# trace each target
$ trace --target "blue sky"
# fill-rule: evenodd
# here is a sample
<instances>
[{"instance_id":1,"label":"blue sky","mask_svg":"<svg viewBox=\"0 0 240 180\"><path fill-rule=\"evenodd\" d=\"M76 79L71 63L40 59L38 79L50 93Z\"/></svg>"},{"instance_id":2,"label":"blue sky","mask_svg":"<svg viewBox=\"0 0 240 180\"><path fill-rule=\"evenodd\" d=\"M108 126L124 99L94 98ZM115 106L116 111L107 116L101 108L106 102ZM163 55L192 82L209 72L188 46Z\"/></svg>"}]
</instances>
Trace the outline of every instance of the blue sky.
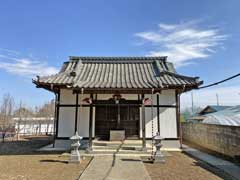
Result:
<instances>
[{"instance_id":1,"label":"blue sky","mask_svg":"<svg viewBox=\"0 0 240 180\"><path fill-rule=\"evenodd\" d=\"M68 61L68 56L74 55L78 56L134 56L157 55L168 55L170 61L174 62L179 73L192 76L200 76L206 84L219 80L239 72L240 62L239 56L240 42L240 1L236 0L227 1L211 0L194 1L190 0L173 1L161 0L157 1L131 0L111 1L95 0L81 1L77 0L65 1L50 1L10 0L1 2L0 7L0 92L0 96L8 92L15 97L17 102L22 100L29 106L41 104L54 97L51 93L41 89L36 89L30 79L37 74L44 75L56 73L64 61ZM216 104L215 93L219 94L220 103L229 105L240 104L240 77L220 86L194 92L195 105ZM182 98L183 107L190 105L190 94L186 93Z\"/></svg>"}]
</instances>

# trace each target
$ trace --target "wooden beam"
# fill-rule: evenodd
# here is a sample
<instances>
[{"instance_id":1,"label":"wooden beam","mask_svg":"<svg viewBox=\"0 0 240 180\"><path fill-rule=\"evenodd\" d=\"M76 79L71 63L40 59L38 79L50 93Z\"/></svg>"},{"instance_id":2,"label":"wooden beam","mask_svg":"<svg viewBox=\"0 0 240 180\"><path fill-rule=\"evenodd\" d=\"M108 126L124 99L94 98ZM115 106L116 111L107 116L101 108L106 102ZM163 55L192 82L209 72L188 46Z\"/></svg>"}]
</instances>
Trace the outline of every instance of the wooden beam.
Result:
<instances>
[{"instance_id":1,"label":"wooden beam","mask_svg":"<svg viewBox=\"0 0 240 180\"><path fill-rule=\"evenodd\" d=\"M160 114L159 103L159 94L157 94L157 119L158 131L160 134L160 115L159 112Z\"/></svg>"},{"instance_id":2,"label":"wooden beam","mask_svg":"<svg viewBox=\"0 0 240 180\"><path fill-rule=\"evenodd\" d=\"M121 121L120 112L120 107L118 103L117 108L117 129L121 128L120 127L120 119Z\"/></svg>"},{"instance_id":3,"label":"wooden beam","mask_svg":"<svg viewBox=\"0 0 240 180\"><path fill-rule=\"evenodd\" d=\"M163 108L177 108L177 106L173 105L153 105L154 108L158 108L156 107ZM92 104L93 107L102 106L106 106L104 105L111 106L117 106L117 104ZM59 107L76 107L76 106L75 104L60 104ZM136 106L140 107L143 105L139 104L119 104L119 106ZM91 105L87 104L80 105L79 104L77 105L78 107L82 106L80 107L91 107L89 106ZM153 106L149 105L145 105L145 108L150 108Z\"/></svg>"},{"instance_id":4,"label":"wooden beam","mask_svg":"<svg viewBox=\"0 0 240 180\"><path fill-rule=\"evenodd\" d=\"M151 94L152 92L152 88L145 88L141 89L133 88L87 88L83 91L87 94L92 94L90 93L97 94ZM182 85L180 86L169 86L165 88L155 88L155 91L158 92L162 91L163 90L182 90ZM186 85L185 87L185 91L193 89L197 89L198 87L199 86L194 87L190 87ZM81 92L81 88L73 88L74 93Z\"/></svg>"},{"instance_id":5,"label":"wooden beam","mask_svg":"<svg viewBox=\"0 0 240 180\"><path fill-rule=\"evenodd\" d=\"M89 115L89 144L88 151L92 151L92 140L93 126L92 128L93 124L93 121L92 123L93 119L93 106L91 102L90 106ZM93 94L90 94L90 97L93 101Z\"/></svg>"},{"instance_id":6,"label":"wooden beam","mask_svg":"<svg viewBox=\"0 0 240 180\"><path fill-rule=\"evenodd\" d=\"M59 94L55 93L55 100L54 115L54 122L53 126L54 124L53 131L53 135L54 139L53 144L53 149L55 147L56 133L56 128L57 114L57 107L58 95Z\"/></svg>"},{"instance_id":7,"label":"wooden beam","mask_svg":"<svg viewBox=\"0 0 240 180\"><path fill-rule=\"evenodd\" d=\"M180 95L177 90L175 91L176 95L176 104L177 106L176 111L176 115L177 131L177 136L180 140L180 148L182 148L182 133L181 124L180 119L181 121L180 116Z\"/></svg>"},{"instance_id":8,"label":"wooden beam","mask_svg":"<svg viewBox=\"0 0 240 180\"><path fill-rule=\"evenodd\" d=\"M60 105L59 107L60 103L60 89L57 94L57 100L56 105L57 107L56 112L57 110L56 115L56 138L58 138L58 134L59 120L59 111Z\"/></svg>"},{"instance_id":9,"label":"wooden beam","mask_svg":"<svg viewBox=\"0 0 240 180\"><path fill-rule=\"evenodd\" d=\"M146 129L145 120L145 111L144 98L144 94L142 94L142 150L145 151L146 151L146 130L145 127Z\"/></svg>"},{"instance_id":10,"label":"wooden beam","mask_svg":"<svg viewBox=\"0 0 240 180\"><path fill-rule=\"evenodd\" d=\"M178 95L178 108L179 122L179 128L180 142L180 147L182 150L182 128L181 119L180 114L181 116L180 111L180 92Z\"/></svg>"},{"instance_id":11,"label":"wooden beam","mask_svg":"<svg viewBox=\"0 0 240 180\"><path fill-rule=\"evenodd\" d=\"M178 108L179 104L178 91L175 91L175 100L177 108L176 109L176 117L177 131L177 136L179 139L179 133L180 135L179 131L180 133L179 128L179 106Z\"/></svg>"}]
</instances>

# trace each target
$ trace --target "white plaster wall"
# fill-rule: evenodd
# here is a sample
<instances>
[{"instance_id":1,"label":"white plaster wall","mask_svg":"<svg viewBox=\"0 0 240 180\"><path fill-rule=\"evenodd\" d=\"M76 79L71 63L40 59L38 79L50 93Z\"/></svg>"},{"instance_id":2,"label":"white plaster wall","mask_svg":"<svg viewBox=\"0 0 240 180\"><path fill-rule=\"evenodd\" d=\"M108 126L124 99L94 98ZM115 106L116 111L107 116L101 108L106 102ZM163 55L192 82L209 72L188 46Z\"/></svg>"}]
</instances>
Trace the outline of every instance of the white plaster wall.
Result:
<instances>
[{"instance_id":1,"label":"white plaster wall","mask_svg":"<svg viewBox=\"0 0 240 180\"><path fill-rule=\"evenodd\" d=\"M59 137L71 137L75 132L75 114L76 108L74 107L60 107L59 112L58 136ZM80 136L84 137L88 137L89 127L89 107L79 107L78 110L78 115L77 130ZM76 103L76 94L73 94L72 90L62 89L60 92L60 104L68 104L75 105ZM88 94L79 94L79 101L78 103L80 104L84 98L90 97L90 95ZM95 119L95 115L93 115L93 127L94 129ZM93 114L95 114L95 110L93 108Z\"/></svg>"},{"instance_id":2,"label":"white plaster wall","mask_svg":"<svg viewBox=\"0 0 240 180\"><path fill-rule=\"evenodd\" d=\"M160 108L160 135L165 138L177 138L177 132L176 113L176 109L174 108ZM155 135L157 131L157 108L153 108L153 112L152 114L152 109L148 107L145 107L145 112L146 132L146 137L151 139L152 135L152 122L153 124L153 135ZM175 92L174 90L163 90L159 96L159 104L162 105L176 105ZM157 102L156 95L153 95L153 102L156 106ZM151 94L145 95L145 97L148 98L152 99L152 98ZM142 137L142 123L140 126L141 130L140 133L140 137ZM140 109L140 120L142 120L141 107Z\"/></svg>"},{"instance_id":3,"label":"white plaster wall","mask_svg":"<svg viewBox=\"0 0 240 180\"><path fill-rule=\"evenodd\" d=\"M70 137L74 135L75 121L75 108L73 107L60 107L59 110L59 114L58 131L58 137Z\"/></svg>"},{"instance_id":4,"label":"white plaster wall","mask_svg":"<svg viewBox=\"0 0 240 180\"><path fill-rule=\"evenodd\" d=\"M147 138L151 138L152 136L152 131L154 136L155 135L157 131L157 109L155 108L153 108L153 114L152 116L152 112L151 108L148 107L147 109L145 106L145 121L146 127L145 125L146 136ZM141 127L140 137L142 137L142 122L141 124L142 118L142 113L141 115L142 111L141 112L142 108L140 108L140 129ZM153 122L152 120L153 118Z\"/></svg>"},{"instance_id":5,"label":"white plaster wall","mask_svg":"<svg viewBox=\"0 0 240 180\"><path fill-rule=\"evenodd\" d=\"M175 108L160 108L160 131L161 135L165 138L177 138L176 110ZM59 114L59 131L58 137L69 137L74 134L75 122L75 107L61 107ZM88 137L89 127L89 107L80 107L78 110L78 125L77 127L79 135L84 137ZM175 90L165 90L160 93L159 104L162 105L176 105L175 98ZM76 104L76 95L70 90L61 90L60 101L61 104ZM152 136L152 112L151 108L147 107L145 109L146 133L146 137L151 138ZM153 124L154 136L157 131L157 109L153 107ZM128 100L137 100L139 95L134 94L123 94L122 97ZM98 100L107 100L112 97L113 94L98 94L97 97ZM85 98L91 96L88 94L82 94L84 95L79 94L79 104ZM95 108L93 108L93 138L95 133ZM142 133L141 112L141 107L140 109L140 137L142 137ZM153 97L153 103L157 105L156 98L156 94ZM151 98L150 93L144 97Z\"/></svg>"},{"instance_id":6,"label":"white plaster wall","mask_svg":"<svg viewBox=\"0 0 240 180\"><path fill-rule=\"evenodd\" d=\"M176 103L175 90L163 90L159 96L159 104L162 105L176 105Z\"/></svg>"},{"instance_id":7,"label":"white plaster wall","mask_svg":"<svg viewBox=\"0 0 240 180\"><path fill-rule=\"evenodd\" d=\"M165 138L177 138L177 129L176 112L176 108L160 108L160 134ZM162 105L176 105L176 97L175 90L166 90L161 92L159 99L159 104Z\"/></svg>"},{"instance_id":8,"label":"white plaster wall","mask_svg":"<svg viewBox=\"0 0 240 180\"><path fill-rule=\"evenodd\" d=\"M83 137L88 137L89 133L89 109L91 108L87 107L80 107L78 110L78 125L77 127L79 135Z\"/></svg>"},{"instance_id":9,"label":"white plaster wall","mask_svg":"<svg viewBox=\"0 0 240 180\"><path fill-rule=\"evenodd\" d=\"M78 109L78 125L77 127L79 135L83 137L88 137L89 135L89 114L90 108L88 107L82 107L81 105ZM90 98L90 94L79 94L79 100L78 104L82 104L84 99L86 98ZM95 132L95 108L93 108L93 131L92 135L94 138Z\"/></svg>"},{"instance_id":10,"label":"white plaster wall","mask_svg":"<svg viewBox=\"0 0 240 180\"><path fill-rule=\"evenodd\" d=\"M73 134L74 136L75 114L75 108L73 107L60 107L59 109L59 113L58 132L58 137L71 137ZM60 92L60 104L75 104L76 102L76 95L71 92L73 91L65 89L61 89Z\"/></svg>"},{"instance_id":11,"label":"white plaster wall","mask_svg":"<svg viewBox=\"0 0 240 180\"><path fill-rule=\"evenodd\" d=\"M61 89L60 94L60 104L74 104L72 105L76 104L76 95L75 93L74 95L72 90L65 89Z\"/></svg>"},{"instance_id":12,"label":"white plaster wall","mask_svg":"<svg viewBox=\"0 0 240 180\"><path fill-rule=\"evenodd\" d=\"M160 108L160 134L165 138L177 138L177 131L176 114L176 109L174 108Z\"/></svg>"}]
</instances>

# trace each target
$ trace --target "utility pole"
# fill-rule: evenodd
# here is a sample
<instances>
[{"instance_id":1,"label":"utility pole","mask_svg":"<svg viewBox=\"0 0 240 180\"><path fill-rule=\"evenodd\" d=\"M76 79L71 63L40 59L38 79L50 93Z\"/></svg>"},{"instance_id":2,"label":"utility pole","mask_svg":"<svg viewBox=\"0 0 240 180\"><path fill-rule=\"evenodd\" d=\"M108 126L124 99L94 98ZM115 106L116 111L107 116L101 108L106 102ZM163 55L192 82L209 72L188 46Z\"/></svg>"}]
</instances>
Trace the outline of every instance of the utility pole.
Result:
<instances>
[{"instance_id":1,"label":"utility pole","mask_svg":"<svg viewBox=\"0 0 240 180\"><path fill-rule=\"evenodd\" d=\"M194 105L193 96L193 92L191 92L191 96L192 104L192 116L194 113Z\"/></svg>"},{"instance_id":2,"label":"utility pole","mask_svg":"<svg viewBox=\"0 0 240 180\"><path fill-rule=\"evenodd\" d=\"M216 94L217 106L219 106L219 97L217 93Z\"/></svg>"}]
</instances>

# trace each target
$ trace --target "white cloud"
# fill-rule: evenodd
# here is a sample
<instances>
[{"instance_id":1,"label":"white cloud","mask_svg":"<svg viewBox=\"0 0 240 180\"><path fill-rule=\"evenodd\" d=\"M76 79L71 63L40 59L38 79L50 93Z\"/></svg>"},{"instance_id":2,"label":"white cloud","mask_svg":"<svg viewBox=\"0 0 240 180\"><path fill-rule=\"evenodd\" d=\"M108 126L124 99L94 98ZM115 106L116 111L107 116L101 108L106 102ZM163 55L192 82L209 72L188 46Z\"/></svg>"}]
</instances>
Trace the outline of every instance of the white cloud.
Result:
<instances>
[{"instance_id":1,"label":"white cloud","mask_svg":"<svg viewBox=\"0 0 240 180\"><path fill-rule=\"evenodd\" d=\"M221 34L219 29L213 28L199 28L199 22L189 21L191 22L187 22L179 24L166 24L162 23L158 26L159 28L155 31L149 31L136 33L135 35L145 42L149 42L152 46L152 50L148 52L147 56L169 56L169 60L173 62L176 66L180 66L192 63L192 60L201 58L205 58L211 55L211 53L215 53L215 48L222 46L222 42L227 38L227 35Z\"/></svg>"},{"instance_id":2,"label":"white cloud","mask_svg":"<svg viewBox=\"0 0 240 180\"><path fill-rule=\"evenodd\" d=\"M176 29L176 25L172 25L161 23L160 22L159 27L162 29L167 30L171 30Z\"/></svg>"},{"instance_id":3,"label":"white cloud","mask_svg":"<svg viewBox=\"0 0 240 180\"><path fill-rule=\"evenodd\" d=\"M32 59L34 58L28 57L23 57L18 54L20 53L10 53L15 51L0 49L0 69L7 71L9 73L10 73L24 77L32 78L33 77L37 75L44 76L48 75L55 74L59 71L54 67L49 66L46 62L42 62Z\"/></svg>"},{"instance_id":4,"label":"white cloud","mask_svg":"<svg viewBox=\"0 0 240 180\"><path fill-rule=\"evenodd\" d=\"M193 93L193 98L194 106L201 107L203 107L207 105L215 105L217 104L217 100L216 93L218 96L220 106L221 105L240 105L240 85L233 85L231 86L219 87L215 87L203 89L195 90L194 91L185 93L181 95L181 108L183 109L187 107L191 107L191 102L192 104L191 97L191 93ZM238 82L240 81L235 81Z\"/></svg>"}]
</instances>

